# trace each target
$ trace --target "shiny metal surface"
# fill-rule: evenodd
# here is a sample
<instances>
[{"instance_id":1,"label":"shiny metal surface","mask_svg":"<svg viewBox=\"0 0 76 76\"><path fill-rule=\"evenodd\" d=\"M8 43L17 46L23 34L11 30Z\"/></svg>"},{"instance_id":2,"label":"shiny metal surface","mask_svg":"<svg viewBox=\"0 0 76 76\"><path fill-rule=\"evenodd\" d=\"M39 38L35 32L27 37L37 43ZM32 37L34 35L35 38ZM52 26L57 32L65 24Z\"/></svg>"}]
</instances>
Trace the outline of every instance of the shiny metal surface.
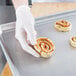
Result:
<instances>
[{"instance_id":1,"label":"shiny metal surface","mask_svg":"<svg viewBox=\"0 0 76 76\"><path fill-rule=\"evenodd\" d=\"M6 23L10 22L15 21L15 17L14 8L11 6L4 6L0 5L0 25ZM5 65L6 61L6 59L2 51L1 46L0 47L0 75ZM2 0L2 3L1 0L0 1L0 3L1 5L4 0Z\"/></svg>"},{"instance_id":2,"label":"shiny metal surface","mask_svg":"<svg viewBox=\"0 0 76 76\"><path fill-rule=\"evenodd\" d=\"M0 24L3 24L15 21L16 20L15 15L15 11L13 6L1 6L0 4Z\"/></svg>"},{"instance_id":3,"label":"shiny metal surface","mask_svg":"<svg viewBox=\"0 0 76 76\"><path fill-rule=\"evenodd\" d=\"M0 75L2 71L6 62L6 59L2 51L1 46L0 47Z\"/></svg>"},{"instance_id":4,"label":"shiny metal surface","mask_svg":"<svg viewBox=\"0 0 76 76\"><path fill-rule=\"evenodd\" d=\"M51 58L47 59L40 58L36 58L30 55L23 50L22 49L19 43L15 38L15 31L14 26L15 28L15 22L13 23L11 23L3 25L2 26L3 33L1 37L1 46L4 53L6 57L12 71L14 76L20 76L18 75L23 76L75 76L76 74L76 48L72 48L69 44L69 40L71 36L76 35L76 11L71 11L73 12L70 12L59 14L49 16L45 17L39 18L36 19L36 30L38 34L38 37L47 37L53 41L55 45L55 51ZM72 24L72 30L68 32L59 32L55 30L54 25L57 20L61 20L59 19L65 19L71 22Z\"/></svg>"}]
</instances>

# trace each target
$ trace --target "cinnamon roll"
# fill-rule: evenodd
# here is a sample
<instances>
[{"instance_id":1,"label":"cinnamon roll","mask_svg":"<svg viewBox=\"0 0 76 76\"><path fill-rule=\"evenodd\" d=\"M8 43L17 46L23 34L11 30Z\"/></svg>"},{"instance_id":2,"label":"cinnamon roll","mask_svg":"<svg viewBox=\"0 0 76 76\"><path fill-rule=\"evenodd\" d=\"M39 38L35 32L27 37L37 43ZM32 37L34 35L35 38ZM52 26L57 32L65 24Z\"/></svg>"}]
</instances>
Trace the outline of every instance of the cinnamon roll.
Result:
<instances>
[{"instance_id":1,"label":"cinnamon roll","mask_svg":"<svg viewBox=\"0 0 76 76\"><path fill-rule=\"evenodd\" d=\"M73 36L70 40L70 42L71 46L76 47L76 36Z\"/></svg>"},{"instance_id":2,"label":"cinnamon roll","mask_svg":"<svg viewBox=\"0 0 76 76\"><path fill-rule=\"evenodd\" d=\"M55 47L53 43L50 39L46 38L38 38L37 41L36 45L34 45L35 50L39 53L41 57L47 58L51 56L54 51Z\"/></svg>"},{"instance_id":3,"label":"cinnamon roll","mask_svg":"<svg viewBox=\"0 0 76 76\"><path fill-rule=\"evenodd\" d=\"M58 30L63 32L70 31L72 26L71 23L65 20L60 20L55 23L55 28Z\"/></svg>"}]
</instances>

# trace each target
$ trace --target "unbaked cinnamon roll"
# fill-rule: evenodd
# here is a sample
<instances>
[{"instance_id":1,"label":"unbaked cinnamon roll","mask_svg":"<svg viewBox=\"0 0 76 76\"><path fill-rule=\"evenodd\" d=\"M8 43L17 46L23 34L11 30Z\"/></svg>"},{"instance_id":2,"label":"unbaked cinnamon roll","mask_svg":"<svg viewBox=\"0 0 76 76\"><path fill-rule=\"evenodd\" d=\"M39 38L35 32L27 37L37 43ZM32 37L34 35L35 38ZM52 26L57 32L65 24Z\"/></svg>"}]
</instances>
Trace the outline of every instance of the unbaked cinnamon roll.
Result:
<instances>
[{"instance_id":1,"label":"unbaked cinnamon roll","mask_svg":"<svg viewBox=\"0 0 76 76\"><path fill-rule=\"evenodd\" d=\"M71 24L71 23L65 20L60 20L55 23L55 28L60 31L65 32L71 30L72 25Z\"/></svg>"},{"instance_id":2,"label":"unbaked cinnamon roll","mask_svg":"<svg viewBox=\"0 0 76 76\"><path fill-rule=\"evenodd\" d=\"M34 45L35 50L39 53L41 57L47 58L51 56L54 51L55 47L53 43L50 39L46 38L39 38L37 39L37 43L38 44Z\"/></svg>"},{"instance_id":3,"label":"unbaked cinnamon roll","mask_svg":"<svg viewBox=\"0 0 76 76\"><path fill-rule=\"evenodd\" d=\"M76 36L75 36L71 38L70 41L71 46L76 47Z\"/></svg>"}]
</instances>

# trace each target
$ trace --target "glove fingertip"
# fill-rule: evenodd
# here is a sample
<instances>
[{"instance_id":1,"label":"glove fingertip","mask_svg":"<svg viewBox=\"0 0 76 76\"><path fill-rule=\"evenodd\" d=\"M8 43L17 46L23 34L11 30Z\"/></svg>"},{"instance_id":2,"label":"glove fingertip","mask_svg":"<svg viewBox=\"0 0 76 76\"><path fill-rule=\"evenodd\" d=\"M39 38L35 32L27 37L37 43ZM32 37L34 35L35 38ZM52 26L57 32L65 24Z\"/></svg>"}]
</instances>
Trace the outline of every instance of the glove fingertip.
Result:
<instances>
[{"instance_id":1,"label":"glove fingertip","mask_svg":"<svg viewBox=\"0 0 76 76\"><path fill-rule=\"evenodd\" d=\"M31 40L31 44L34 45L36 44L36 40Z\"/></svg>"},{"instance_id":2,"label":"glove fingertip","mask_svg":"<svg viewBox=\"0 0 76 76\"><path fill-rule=\"evenodd\" d=\"M36 52L33 54L32 55L38 58L41 56Z\"/></svg>"},{"instance_id":3,"label":"glove fingertip","mask_svg":"<svg viewBox=\"0 0 76 76\"><path fill-rule=\"evenodd\" d=\"M39 55L33 55L38 58L41 56Z\"/></svg>"}]
</instances>

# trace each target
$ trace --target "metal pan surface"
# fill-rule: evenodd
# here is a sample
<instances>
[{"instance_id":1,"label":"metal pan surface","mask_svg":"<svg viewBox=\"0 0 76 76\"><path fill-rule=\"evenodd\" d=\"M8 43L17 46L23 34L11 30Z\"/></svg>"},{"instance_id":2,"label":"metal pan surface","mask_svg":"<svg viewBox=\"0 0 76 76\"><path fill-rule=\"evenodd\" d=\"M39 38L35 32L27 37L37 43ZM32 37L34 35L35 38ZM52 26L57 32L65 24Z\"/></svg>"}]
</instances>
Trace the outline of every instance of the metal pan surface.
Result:
<instances>
[{"instance_id":1,"label":"metal pan surface","mask_svg":"<svg viewBox=\"0 0 76 76\"><path fill-rule=\"evenodd\" d=\"M1 40L0 43L3 51L9 64L11 69L14 76L75 76L76 74L76 48L74 48L69 45L69 41L70 37L76 35L76 11L72 11L68 12L54 15L50 15L45 17L38 18L36 19L36 23L35 27L38 34L37 38L38 37L46 37L50 39L54 42L55 46L55 51L53 55L49 59L37 58L34 57L30 55L23 50L22 49L19 43L15 38L15 22L10 23L2 25L3 34L1 35L0 40ZM59 32L54 28L55 22L58 20L60 20L63 19L70 21L72 24L72 30L68 32Z\"/></svg>"}]
</instances>

